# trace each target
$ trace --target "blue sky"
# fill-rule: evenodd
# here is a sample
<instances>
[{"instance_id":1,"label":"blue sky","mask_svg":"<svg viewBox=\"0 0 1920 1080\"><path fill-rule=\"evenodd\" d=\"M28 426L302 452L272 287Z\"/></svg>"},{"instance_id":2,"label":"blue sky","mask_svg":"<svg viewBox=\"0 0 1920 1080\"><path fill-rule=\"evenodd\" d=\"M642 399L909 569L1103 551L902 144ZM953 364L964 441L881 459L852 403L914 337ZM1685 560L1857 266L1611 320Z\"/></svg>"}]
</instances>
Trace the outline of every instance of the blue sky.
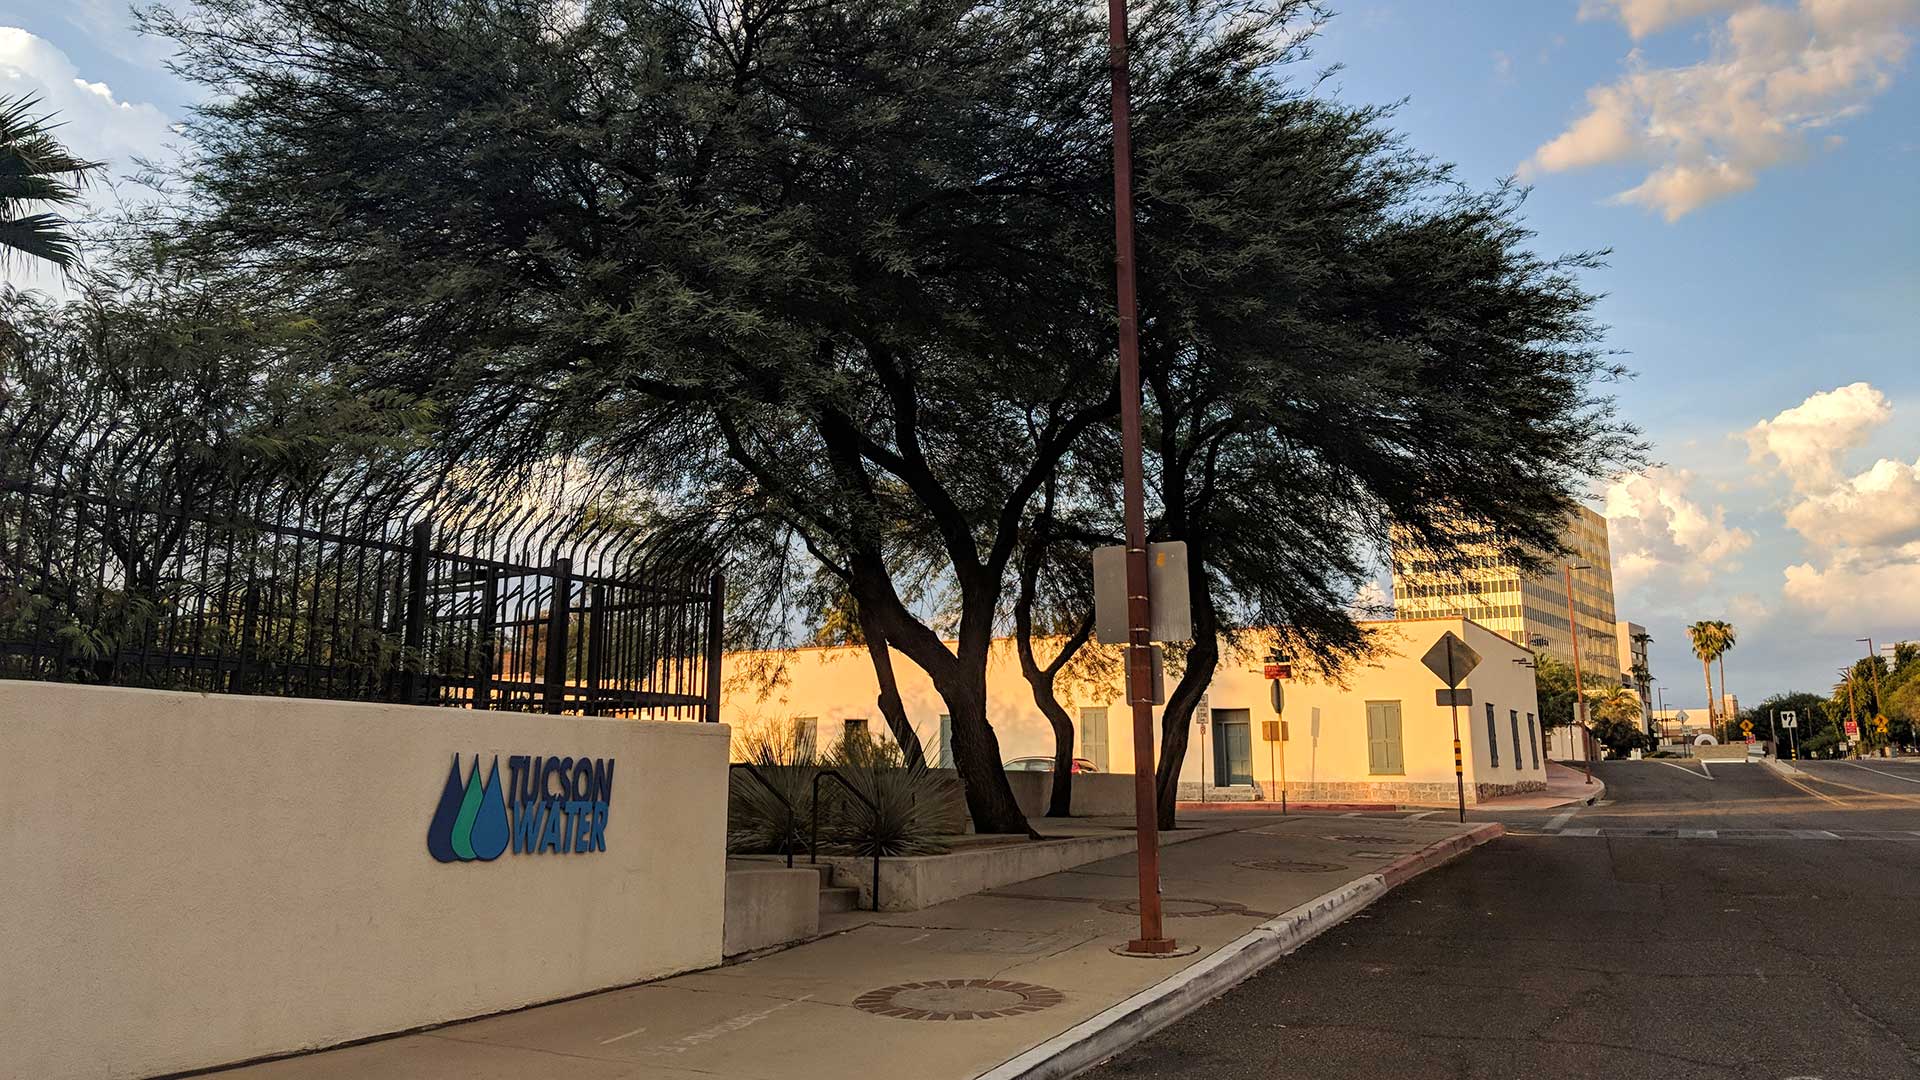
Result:
<instances>
[{"instance_id":1,"label":"blue sky","mask_svg":"<svg viewBox=\"0 0 1920 1080\"><path fill-rule=\"evenodd\" d=\"M1647 624L1655 636L1653 666L1671 704L1698 706L1704 694L1681 628L1694 618L1729 618L1742 632L1728 665L1730 688L1749 703L1779 689L1827 686L1867 634L1882 642L1920 637L1920 193L1920 89L1910 57L1920 30L1920 0L1334 0L1339 13L1320 38L1313 66L1342 65L1327 86L1349 102L1404 102L1395 123L1418 149L1458 164L1460 179L1482 187L1519 173L1534 187L1527 211L1545 253L1608 247L1613 253L1588 286L1606 295L1598 313L1636 377L1618 389L1622 412L1647 432L1662 468L1594 492L1610 515L1622 616ZM124 6L111 0L0 0L0 92L38 91L67 117L74 146L128 174L134 154L160 155L196 94L164 70L165 45L132 35Z\"/></svg>"}]
</instances>

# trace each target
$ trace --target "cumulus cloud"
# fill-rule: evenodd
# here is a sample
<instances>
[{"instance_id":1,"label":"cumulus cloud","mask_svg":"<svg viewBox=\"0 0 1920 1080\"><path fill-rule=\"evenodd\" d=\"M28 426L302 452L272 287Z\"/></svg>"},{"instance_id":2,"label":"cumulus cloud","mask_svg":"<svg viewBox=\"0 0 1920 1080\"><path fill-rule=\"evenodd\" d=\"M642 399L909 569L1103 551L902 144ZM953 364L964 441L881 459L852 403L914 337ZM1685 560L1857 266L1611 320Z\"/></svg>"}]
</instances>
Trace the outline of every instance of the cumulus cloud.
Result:
<instances>
[{"instance_id":1,"label":"cumulus cloud","mask_svg":"<svg viewBox=\"0 0 1920 1080\"><path fill-rule=\"evenodd\" d=\"M1609 540L1615 578L1621 589L1634 587L1658 575L1671 574L1690 584L1704 584L1716 567L1752 545L1752 534L1726 524L1724 507L1705 508L1688 493L1695 477L1684 469L1656 468L1618 478L1607 488L1605 513L1609 523Z\"/></svg>"},{"instance_id":2,"label":"cumulus cloud","mask_svg":"<svg viewBox=\"0 0 1920 1080\"><path fill-rule=\"evenodd\" d=\"M1787 524L1809 541L1819 546L1865 549L1897 548L1920 539L1920 460L1911 465L1883 458L1869 469L1826 490L1804 498L1787 511Z\"/></svg>"},{"instance_id":3,"label":"cumulus cloud","mask_svg":"<svg viewBox=\"0 0 1920 1080\"><path fill-rule=\"evenodd\" d=\"M29 94L39 99L41 111L53 114L61 126L56 134L71 150L82 157L105 161L115 175L132 172L135 158L162 158L174 136L169 118L155 105L120 100L106 83L84 79L67 55L48 41L18 27L0 26L0 93L9 96Z\"/></svg>"},{"instance_id":4,"label":"cumulus cloud","mask_svg":"<svg viewBox=\"0 0 1920 1080\"><path fill-rule=\"evenodd\" d=\"M1840 549L1821 567L1809 562L1787 567L1784 576L1784 595L1789 602L1804 610L1822 627L1853 627L1867 613L1880 622L1904 623L1920 620L1920 542L1884 551Z\"/></svg>"},{"instance_id":5,"label":"cumulus cloud","mask_svg":"<svg viewBox=\"0 0 1920 1080\"><path fill-rule=\"evenodd\" d=\"M1740 6L1746 0L1584 0L1578 13L1582 19L1616 18L1624 24L1630 35L1637 40L1673 24L1703 15Z\"/></svg>"},{"instance_id":6,"label":"cumulus cloud","mask_svg":"<svg viewBox=\"0 0 1920 1080\"><path fill-rule=\"evenodd\" d=\"M1800 0L1790 7L1752 0L1588 0L1583 15L1618 17L1637 39L1688 18L1725 10L1729 12L1710 35L1709 56L1695 65L1651 67L1637 49L1628 58L1628 72L1616 82L1589 90L1586 113L1521 165L1523 176L1634 161L1649 168L1644 180L1614 198L1659 212L1671 221L1713 201L1752 188L1763 171L1806 156L1817 145L1835 144L1823 130L1865 110L1871 100L1889 88L1906 58L1913 26L1920 18L1920 0Z\"/></svg>"},{"instance_id":7,"label":"cumulus cloud","mask_svg":"<svg viewBox=\"0 0 1920 1080\"><path fill-rule=\"evenodd\" d=\"M1863 381L1812 394L1801 403L1753 426L1746 433L1752 463L1765 466L1769 463L1789 479L1798 492L1818 492L1831 489L1839 482L1841 460L1846 451L1863 444L1872 431L1888 422L1892 413L1888 399L1882 392Z\"/></svg>"}]
</instances>

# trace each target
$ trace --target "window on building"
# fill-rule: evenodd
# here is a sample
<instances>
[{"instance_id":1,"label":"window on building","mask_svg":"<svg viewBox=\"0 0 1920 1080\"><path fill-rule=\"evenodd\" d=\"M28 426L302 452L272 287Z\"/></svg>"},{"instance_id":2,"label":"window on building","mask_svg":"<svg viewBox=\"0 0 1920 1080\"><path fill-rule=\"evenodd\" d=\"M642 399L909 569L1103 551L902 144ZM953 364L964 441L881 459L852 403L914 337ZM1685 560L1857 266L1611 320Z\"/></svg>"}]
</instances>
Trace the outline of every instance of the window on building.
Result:
<instances>
[{"instance_id":1,"label":"window on building","mask_svg":"<svg viewBox=\"0 0 1920 1080\"><path fill-rule=\"evenodd\" d=\"M1510 710L1510 720L1513 743L1513 753L1516 769L1520 768L1524 760L1520 751L1520 733L1519 714L1517 710Z\"/></svg>"},{"instance_id":2,"label":"window on building","mask_svg":"<svg viewBox=\"0 0 1920 1080\"><path fill-rule=\"evenodd\" d=\"M1374 774L1386 774L1403 775L1405 771L1402 743L1402 726L1401 701L1367 701L1366 708L1370 772Z\"/></svg>"},{"instance_id":3,"label":"window on building","mask_svg":"<svg viewBox=\"0 0 1920 1080\"><path fill-rule=\"evenodd\" d=\"M935 759L939 768L951 768L955 765L952 747L952 723L950 714L942 713L939 718L939 742Z\"/></svg>"},{"instance_id":4,"label":"window on building","mask_svg":"<svg viewBox=\"0 0 1920 1080\"><path fill-rule=\"evenodd\" d=\"M1103 773L1109 771L1108 742L1108 709L1104 707L1082 707L1079 717L1081 756L1091 761L1096 769Z\"/></svg>"},{"instance_id":5,"label":"window on building","mask_svg":"<svg viewBox=\"0 0 1920 1080\"><path fill-rule=\"evenodd\" d=\"M844 720L843 744L851 744L868 739L868 720L864 718L849 718Z\"/></svg>"},{"instance_id":6,"label":"window on building","mask_svg":"<svg viewBox=\"0 0 1920 1080\"><path fill-rule=\"evenodd\" d=\"M1486 715L1487 741L1491 766L1495 768L1499 767L1499 748L1498 744L1495 706L1490 702L1485 705Z\"/></svg>"},{"instance_id":7,"label":"window on building","mask_svg":"<svg viewBox=\"0 0 1920 1080\"><path fill-rule=\"evenodd\" d=\"M793 720L795 749L801 761L809 761L817 756L817 717L809 716L795 716Z\"/></svg>"},{"instance_id":8,"label":"window on building","mask_svg":"<svg viewBox=\"0 0 1920 1080\"><path fill-rule=\"evenodd\" d=\"M1537 722L1534 714L1530 713L1527 716L1527 729L1530 752L1533 768L1540 769L1540 759L1536 733L1537 729Z\"/></svg>"}]
</instances>

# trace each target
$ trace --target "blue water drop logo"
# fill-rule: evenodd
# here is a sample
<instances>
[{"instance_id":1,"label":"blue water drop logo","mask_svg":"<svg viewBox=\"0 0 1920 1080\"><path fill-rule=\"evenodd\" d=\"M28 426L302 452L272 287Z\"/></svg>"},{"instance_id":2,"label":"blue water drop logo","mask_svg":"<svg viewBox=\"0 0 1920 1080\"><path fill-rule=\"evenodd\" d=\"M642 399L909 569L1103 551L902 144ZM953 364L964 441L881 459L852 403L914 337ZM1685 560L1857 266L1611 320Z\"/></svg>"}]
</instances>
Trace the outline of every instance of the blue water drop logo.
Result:
<instances>
[{"instance_id":1,"label":"blue water drop logo","mask_svg":"<svg viewBox=\"0 0 1920 1080\"><path fill-rule=\"evenodd\" d=\"M482 861L492 861L506 850L510 839L510 826L499 775L498 760L496 756L485 784L478 812L471 825L469 846L475 857Z\"/></svg>"},{"instance_id":2,"label":"blue water drop logo","mask_svg":"<svg viewBox=\"0 0 1920 1080\"><path fill-rule=\"evenodd\" d=\"M453 760L445 787L430 824L427 836L427 845L430 853L435 860L445 863L460 860L452 846L454 826L464 800L464 786L460 780L458 758L457 753Z\"/></svg>"}]
</instances>

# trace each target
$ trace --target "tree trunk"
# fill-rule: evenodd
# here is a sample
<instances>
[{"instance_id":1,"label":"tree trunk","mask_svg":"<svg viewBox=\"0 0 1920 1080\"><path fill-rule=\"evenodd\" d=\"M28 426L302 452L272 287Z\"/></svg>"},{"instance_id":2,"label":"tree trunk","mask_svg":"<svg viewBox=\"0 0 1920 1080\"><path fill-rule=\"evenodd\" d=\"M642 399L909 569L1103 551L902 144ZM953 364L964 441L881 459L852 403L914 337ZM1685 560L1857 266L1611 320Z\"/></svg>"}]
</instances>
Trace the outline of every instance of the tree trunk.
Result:
<instances>
[{"instance_id":1,"label":"tree trunk","mask_svg":"<svg viewBox=\"0 0 1920 1080\"><path fill-rule=\"evenodd\" d=\"M883 630L867 613L867 609L855 602L864 640L874 667L879 688L878 707L901 750L906 764L910 767L925 766L924 749L904 710L891 660L891 653Z\"/></svg>"},{"instance_id":2,"label":"tree trunk","mask_svg":"<svg viewBox=\"0 0 1920 1080\"><path fill-rule=\"evenodd\" d=\"M850 583L862 610L871 614L880 635L925 671L948 706L956 771L962 783L970 815L977 833L1036 835L1019 806L1005 772L998 742L986 712L986 671L990 655L992 606L976 598L963 595L961 638L953 651L899 603L886 570L872 557L855 560Z\"/></svg>"},{"instance_id":3,"label":"tree trunk","mask_svg":"<svg viewBox=\"0 0 1920 1080\"><path fill-rule=\"evenodd\" d=\"M1729 740L1731 739L1732 724L1739 719L1734 710L1727 707L1727 693L1725 684L1724 655L1716 657L1719 676L1720 697L1719 703L1726 714Z\"/></svg>"},{"instance_id":4,"label":"tree trunk","mask_svg":"<svg viewBox=\"0 0 1920 1080\"><path fill-rule=\"evenodd\" d=\"M1189 581L1194 639L1183 675L1169 696L1162 714L1162 742L1156 770L1156 807L1159 829L1175 828L1180 775L1186 753L1191 718L1201 696L1206 692L1219 659L1216 616L1205 568L1205 550L1201 544L1189 538Z\"/></svg>"},{"instance_id":5,"label":"tree trunk","mask_svg":"<svg viewBox=\"0 0 1920 1080\"><path fill-rule=\"evenodd\" d=\"M1717 726L1717 710L1714 703L1711 661L1703 656L1702 660L1706 686L1707 700L1707 705L1709 713L1709 725L1710 731Z\"/></svg>"}]
</instances>

